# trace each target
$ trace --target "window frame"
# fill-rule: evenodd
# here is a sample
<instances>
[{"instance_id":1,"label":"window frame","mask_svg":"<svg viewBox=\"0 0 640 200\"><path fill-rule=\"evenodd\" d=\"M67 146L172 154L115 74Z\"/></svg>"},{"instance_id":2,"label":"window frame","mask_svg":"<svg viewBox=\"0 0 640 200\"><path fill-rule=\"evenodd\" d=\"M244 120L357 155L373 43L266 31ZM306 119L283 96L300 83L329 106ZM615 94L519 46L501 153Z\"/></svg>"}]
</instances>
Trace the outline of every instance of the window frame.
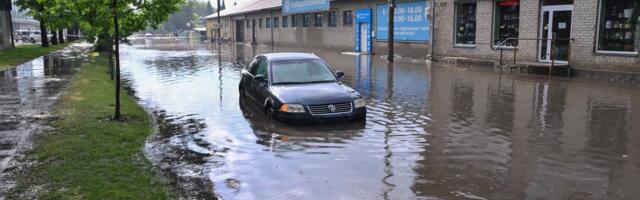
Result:
<instances>
[{"instance_id":1,"label":"window frame","mask_svg":"<svg viewBox=\"0 0 640 200\"><path fill-rule=\"evenodd\" d=\"M454 47L461 47L472 48L476 47L477 43L477 23L478 25L477 18L477 2L467 2L464 1L460 2L455 2L454 5L454 15L453 20L454 18L453 37L453 43ZM474 32L473 44L470 44L458 43L457 38L457 33L459 24L459 18L458 20L459 14L459 10L460 6L467 5L469 4L475 4L474 17L475 17Z\"/></svg>"},{"instance_id":2,"label":"window frame","mask_svg":"<svg viewBox=\"0 0 640 200\"><path fill-rule=\"evenodd\" d=\"M303 20L302 25L304 27L309 27L310 23L310 15L308 14L303 14L302 17L302 22Z\"/></svg>"},{"instance_id":3,"label":"window frame","mask_svg":"<svg viewBox=\"0 0 640 200\"><path fill-rule=\"evenodd\" d=\"M299 26L300 16L298 15L293 15L292 14L291 27L295 27L294 28Z\"/></svg>"},{"instance_id":4,"label":"window frame","mask_svg":"<svg viewBox=\"0 0 640 200\"><path fill-rule=\"evenodd\" d=\"M314 27L322 27L323 25L323 13L315 13L313 14L314 18Z\"/></svg>"},{"instance_id":5,"label":"window frame","mask_svg":"<svg viewBox=\"0 0 640 200\"><path fill-rule=\"evenodd\" d=\"M635 51L627 51L605 50L599 50L601 29L602 25L601 20L604 14L603 12L604 8L604 1L608 0L598 0L597 10L596 23L596 31L594 40L595 42L594 47L593 45L594 54L605 55L621 56L636 57L640 54L640 44L634 44ZM633 34L640 33L640 30L636 30ZM640 35L636 35L636 37L640 37ZM639 12L638 10L633 12ZM636 28L639 26L636 24ZM640 23L639 21L635 23Z\"/></svg>"},{"instance_id":6,"label":"window frame","mask_svg":"<svg viewBox=\"0 0 640 200\"><path fill-rule=\"evenodd\" d=\"M498 3L499 2L504 1L508 1L506 0L493 0L493 16L491 20L492 24L491 31L491 39L490 44L491 42L491 47L494 49L502 48L503 49L512 49L516 48L517 44L514 46L508 46L504 45L502 46L498 46L495 41L494 41L497 36L499 33L499 29L495 27L497 27L500 25L496 23L497 16L498 17L499 17L497 12L499 8ZM520 20L521 8L520 10L521 2L523 0L518 0L518 29L517 36L515 37L519 37L520 27ZM517 41L516 39L516 43L519 43L518 39Z\"/></svg>"},{"instance_id":7,"label":"window frame","mask_svg":"<svg viewBox=\"0 0 640 200\"><path fill-rule=\"evenodd\" d=\"M276 17L273 17L272 21L274 29L275 28L279 28L280 24L280 18L279 16L275 16Z\"/></svg>"},{"instance_id":8,"label":"window frame","mask_svg":"<svg viewBox=\"0 0 640 200\"><path fill-rule=\"evenodd\" d=\"M337 12L333 11L334 12L328 12L327 16L328 20L327 20L328 22L327 23L329 27L337 27Z\"/></svg>"},{"instance_id":9,"label":"window frame","mask_svg":"<svg viewBox=\"0 0 640 200\"><path fill-rule=\"evenodd\" d=\"M288 15L284 15L283 17L282 15L282 26L283 28L287 28L288 26L288 21L289 17Z\"/></svg>"},{"instance_id":10,"label":"window frame","mask_svg":"<svg viewBox=\"0 0 640 200\"><path fill-rule=\"evenodd\" d=\"M353 11L351 10L345 10L347 11L343 11L343 26L353 26L354 22L353 17ZM349 15L346 14L348 13ZM348 19L350 20L347 20Z\"/></svg>"},{"instance_id":11,"label":"window frame","mask_svg":"<svg viewBox=\"0 0 640 200\"><path fill-rule=\"evenodd\" d=\"M266 19L265 17L265 24L266 28L271 28L272 26L272 19L271 17L267 17Z\"/></svg>"}]
</instances>

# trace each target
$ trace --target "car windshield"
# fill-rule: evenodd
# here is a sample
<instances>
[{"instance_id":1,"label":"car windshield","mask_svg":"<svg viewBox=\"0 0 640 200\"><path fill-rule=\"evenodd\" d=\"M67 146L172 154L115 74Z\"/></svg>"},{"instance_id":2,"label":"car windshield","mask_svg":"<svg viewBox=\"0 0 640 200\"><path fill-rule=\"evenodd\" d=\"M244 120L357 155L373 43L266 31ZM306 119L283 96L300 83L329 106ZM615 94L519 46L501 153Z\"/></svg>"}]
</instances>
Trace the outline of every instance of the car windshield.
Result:
<instances>
[{"instance_id":1,"label":"car windshield","mask_svg":"<svg viewBox=\"0 0 640 200\"><path fill-rule=\"evenodd\" d=\"M272 80L273 84L296 84L311 83L334 82L336 81L335 77L330 69L320 60L290 60L286 61L276 61L272 63Z\"/></svg>"}]
</instances>

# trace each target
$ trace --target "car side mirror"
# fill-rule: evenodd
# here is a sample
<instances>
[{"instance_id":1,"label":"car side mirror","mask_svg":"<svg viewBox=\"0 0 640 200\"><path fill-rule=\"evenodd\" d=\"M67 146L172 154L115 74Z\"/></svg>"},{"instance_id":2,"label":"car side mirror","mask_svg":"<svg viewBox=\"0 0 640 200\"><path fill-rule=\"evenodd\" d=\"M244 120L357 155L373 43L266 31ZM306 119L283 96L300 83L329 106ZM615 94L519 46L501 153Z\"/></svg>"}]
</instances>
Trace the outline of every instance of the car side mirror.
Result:
<instances>
[{"instance_id":1,"label":"car side mirror","mask_svg":"<svg viewBox=\"0 0 640 200\"><path fill-rule=\"evenodd\" d=\"M255 76L254 79L255 80L259 82L267 82L265 76L263 74L259 74Z\"/></svg>"},{"instance_id":2,"label":"car side mirror","mask_svg":"<svg viewBox=\"0 0 640 200\"><path fill-rule=\"evenodd\" d=\"M340 71L337 71L336 74L337 78L340 78L344 76L344 72Z\"/></svg>"}]
</instances>

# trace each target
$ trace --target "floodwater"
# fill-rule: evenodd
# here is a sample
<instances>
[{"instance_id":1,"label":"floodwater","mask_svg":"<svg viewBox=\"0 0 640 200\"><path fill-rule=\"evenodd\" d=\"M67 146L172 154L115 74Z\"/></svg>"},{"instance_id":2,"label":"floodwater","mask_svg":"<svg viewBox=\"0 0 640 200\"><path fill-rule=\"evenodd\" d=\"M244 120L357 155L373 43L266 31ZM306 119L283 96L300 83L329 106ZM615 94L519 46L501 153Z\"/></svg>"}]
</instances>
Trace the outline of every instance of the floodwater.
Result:
<instances>
[{"instance_id":1,"label":"floodwater","mask_svg":"<svg viewBox=\"0 0 640 200\"><path fill-rule=\"evenodd\" d=\"M86 53L92 45L85 43L75 43L64 49L21 64L14 68L0 71L0 200L3 192L13 187L15 182L9 175L13 171L22 167L16 158L22 156L24 152L31 147L33 135L39 131L47 128L43 122L55 118L48 111L72 76L86 60Z\"/></svg>"},{"instance_id":2,"label":"floodwater","mask_svg":"<svg viewBox=\"0 0 640 200\"><path fill-rule=\"evenodd\" d=\"M145 148L146 155L158 166L173 175L185 197L235 199L638 199L640 195L640 91L635 87L573 79L519 74L501 74L482 67L429 64L422 61L399 60L392 66L386 65L380 56L358 56L312 49L274 48L266 46L222 45L221 49L205 44L145 40L122 48L122 68L127 84L142 104L158 116L159 132L149 139ZM257 53L293 51L313 52L327 60L333 67L346 73L343 81L367 97L369 112L365 123L356 124L346 123L294 126L266 123L258 109L240 110L237 91L241 68Z\"/></svg>"}]
</instances>

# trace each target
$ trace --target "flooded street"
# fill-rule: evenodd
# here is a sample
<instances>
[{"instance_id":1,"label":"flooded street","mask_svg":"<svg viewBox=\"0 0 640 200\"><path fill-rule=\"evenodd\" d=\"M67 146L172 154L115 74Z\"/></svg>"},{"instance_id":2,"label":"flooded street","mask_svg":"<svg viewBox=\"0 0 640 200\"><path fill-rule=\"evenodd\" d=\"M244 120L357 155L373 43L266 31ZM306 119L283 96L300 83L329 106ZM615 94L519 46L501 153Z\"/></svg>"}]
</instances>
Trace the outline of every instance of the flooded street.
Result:
<instances>
[{"instance_id":1,"label":"flooded street","mask_svg":"<svg viewBox=\"0 0 640 200\"><path fill-rule=\"evenodd\" d=\"M7 177L9 173L19 167L16 158L22 156L25 150L28 150L31 145L34 134L47 128L44 122L55 118L49 110L73 75L86 60L86 53L90 48L92 44L84 43L76 43L62 50L35 59L6 70L0 71L0 194L15 184L15 180Z\"/></svg>"},{"instance_id":2,"label":"flooded street","mask_svg":"<svg viewBox=\"0 0 640 200\"><path fill-rule=\"evenodd\" d=\"M145 150L147 156L158 166L174 175L185 196L199 198L220 197L224 199L632 199L640 197L640 113L640 90L636 88L582 80L520 74L498 74L489 69L401 60L389 67L379 55L359 56L312 49L274 48L266 46L222 45L221 50L207 44L145 40L121 48L123 76L140 103L156 115L160 133L149 138ZM292 51L312 52L322 57L335 69L344 71L346 75L342 80L367 98L368 114L365 124L348 123L294 126L266 123L257 107L242 111L239 106L238 84L242 67L259 53Z\"/></svg>"}]
</instances>

